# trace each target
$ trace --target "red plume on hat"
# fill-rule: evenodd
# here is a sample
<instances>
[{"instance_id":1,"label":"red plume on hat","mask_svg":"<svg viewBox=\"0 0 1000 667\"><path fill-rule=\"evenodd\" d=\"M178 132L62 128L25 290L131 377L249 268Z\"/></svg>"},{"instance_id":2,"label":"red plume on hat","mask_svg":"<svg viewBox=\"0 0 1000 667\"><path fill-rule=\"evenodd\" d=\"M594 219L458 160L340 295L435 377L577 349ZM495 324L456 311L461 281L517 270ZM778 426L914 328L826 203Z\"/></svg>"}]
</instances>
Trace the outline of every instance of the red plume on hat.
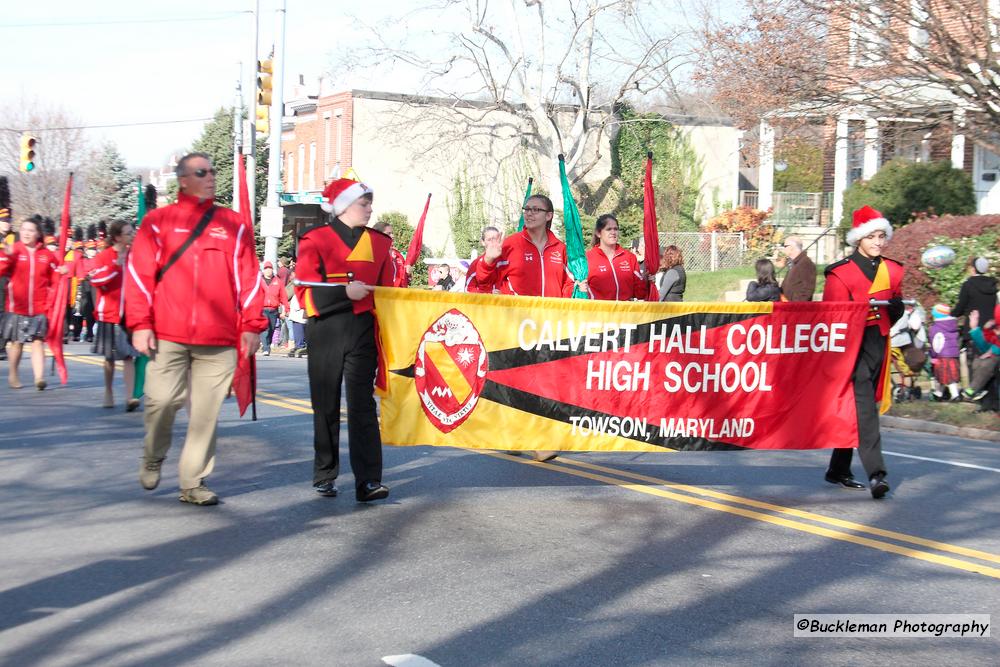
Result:
<instances>
[{"instance_id":1,"label":"red plume on hat","mask_svg":"<svg viewBox=\"0 0 1000 667\"><path fill-rule=\"evenodd\" d=\"M853 212L852 229L847 233L846 238L847 243L852 246L857 246L861 239L876 231L884 231L887 239L891 239L893 231L890 222L884 217L882 213L866 205Z\"/></svg>"},{"instance_id":2,"label":"red plume on hat","mask_svg":"<svg viewBox=\"0 0 1000 667\"><path fill-rule=\"evenodd\" d=\"M327 185L322 194L324 200L321 204L321 208L327 212L332 212L336 215L340 215L357 199L368 194L373 194L373 190L363 183L348 178L337 178Z\"/></svg>"}]
</instances>

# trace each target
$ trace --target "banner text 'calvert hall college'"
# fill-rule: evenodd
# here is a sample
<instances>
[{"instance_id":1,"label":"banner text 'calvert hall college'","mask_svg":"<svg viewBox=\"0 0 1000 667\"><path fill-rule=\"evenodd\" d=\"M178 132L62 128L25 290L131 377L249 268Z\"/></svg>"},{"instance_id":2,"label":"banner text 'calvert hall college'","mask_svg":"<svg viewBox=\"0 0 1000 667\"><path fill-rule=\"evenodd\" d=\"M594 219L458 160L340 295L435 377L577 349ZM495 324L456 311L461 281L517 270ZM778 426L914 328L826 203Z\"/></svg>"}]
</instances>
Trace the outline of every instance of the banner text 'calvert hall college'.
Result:
<instances>
[{"instance_id":1,"label":"banner text 'calvert hall college'","mask_svg":"<svg viewBox=\"0 0 1000 667\"><path fill-rule=\"evenodd\" d=\"M575 300L434 292L378 288L376 302L387 387L382 399L382 437L387 444L451 446L488 449L630 451L740 449L804 449L857 446L857 426L851 377L866 319L866 304L792 303L654 303Z\"/></svg>"}]
</instances>

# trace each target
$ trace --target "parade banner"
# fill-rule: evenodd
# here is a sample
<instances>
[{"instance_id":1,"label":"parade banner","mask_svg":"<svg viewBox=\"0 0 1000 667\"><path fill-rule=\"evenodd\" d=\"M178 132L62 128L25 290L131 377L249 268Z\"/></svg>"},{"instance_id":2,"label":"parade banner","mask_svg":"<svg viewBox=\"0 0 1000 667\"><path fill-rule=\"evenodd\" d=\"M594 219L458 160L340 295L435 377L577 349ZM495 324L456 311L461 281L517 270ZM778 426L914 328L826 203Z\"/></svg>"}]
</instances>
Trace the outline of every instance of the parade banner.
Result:
<instances>
[{"instance_id":1,"label":"parade banner","mask_svg":"<svg viewBox=\"0 0 1000 667\"><path fill-rule=\"evenodd\" d=\"M869 307L862 303L675 303L621 302L433 292L380 287L374 291L383 365L388 382L381 400L383 442L395 445L429 445L510 450L623 451L852 448L858 443L852 376Z\"/></svg>"}]
</instances>

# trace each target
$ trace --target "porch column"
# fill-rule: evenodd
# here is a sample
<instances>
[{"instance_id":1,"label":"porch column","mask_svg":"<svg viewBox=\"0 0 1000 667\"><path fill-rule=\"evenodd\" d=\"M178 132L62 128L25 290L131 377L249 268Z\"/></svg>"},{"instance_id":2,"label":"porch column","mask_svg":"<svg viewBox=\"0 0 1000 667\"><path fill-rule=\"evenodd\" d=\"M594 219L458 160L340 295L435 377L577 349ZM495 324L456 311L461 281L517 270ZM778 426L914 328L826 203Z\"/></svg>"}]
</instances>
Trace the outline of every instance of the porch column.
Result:
<instances>
[{"instance_id":1,"label":"porch column","mask_svg":"<svg viewBox=\"0 0 1000 667\"><path fill-rule=\"evenodd\" d=\"M775 137L773 128L765 118L760 124L759 143L758 198L757 209L766 210L772 207L773 203L774 161L774 145Z\"/></svg>"},{"instance_id":2,"label":"porch column","mask_svg":"<svg viewBox=\"0 0 1000 667\"><path fill-rule=\"evenodd\" d=\"M880 155L879 125L876 119L866 118L865 123L864 148L863 169L863 178L867 180L871 179L879 169Z\"/></svg>"},{"instance_id":3,"label":"porch column","mask_svg":"<svg viewBox=\"0 0 1000 667\"><path fill-rule=\"evenodd\" d=\"M965 127L965 113L964 109L956 109L953 114L953 123L954 129L951 148L951 161L954 168L961 169L965 169L965 136L963 131Z\"/></svg>"},{"instance_id":4,"label":"porch column","mask_svg":"<svg viewBox=\"0 0 1000 667\"><path fill-rule=\"evenodd\" d=\"M843 215L843 194L847 186L848 142L848 119L844 114L837 117L835 144L834 177L831 225L838 225Z\"/></svg>"}]
</instances>

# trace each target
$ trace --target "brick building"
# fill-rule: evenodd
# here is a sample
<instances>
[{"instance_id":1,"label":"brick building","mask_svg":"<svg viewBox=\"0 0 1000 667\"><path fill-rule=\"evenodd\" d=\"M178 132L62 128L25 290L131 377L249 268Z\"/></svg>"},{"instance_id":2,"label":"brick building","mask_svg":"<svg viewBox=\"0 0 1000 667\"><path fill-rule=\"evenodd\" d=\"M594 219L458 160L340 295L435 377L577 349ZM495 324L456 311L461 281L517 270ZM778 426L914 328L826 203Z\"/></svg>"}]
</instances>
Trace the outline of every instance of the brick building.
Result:
<instances>
[{"instance_id":1,"label":"brick building","mask_svg":"<svg viewBox=\"0 0 1000 667\"><path fill-rule=\"evenodd\" d=\"M799 105L777 111L762 120L760 127L760 167L758 175L758 208L774 206L773 182L775 129L783 119L808 117L821 128L824 158L823 191L832 194L831 220L839 221L843 213L843 193L854 181L871 178L886 161L899 158L915 161L948 161L969 174L973 181L979 213L1000 213L1000 156L967 137L963 129L970 110L966 102L953 95L946 86L927 82L935 76L948 77L948 73L933 73L924 78L915 76L921 67L912 65L928 53L941 53L939 40L948 35L976 44L976 38L968 33L969 16L960 16L954 3L935 3L932 25L928 23L925 5L905 0L857 0L836 5L844 11L832 11L828 18L828 86L838 99L837 103ZM997 25L1000 1L969 5L969 12L985 11L981 25Z\"/></svg>"}]
</instances>

